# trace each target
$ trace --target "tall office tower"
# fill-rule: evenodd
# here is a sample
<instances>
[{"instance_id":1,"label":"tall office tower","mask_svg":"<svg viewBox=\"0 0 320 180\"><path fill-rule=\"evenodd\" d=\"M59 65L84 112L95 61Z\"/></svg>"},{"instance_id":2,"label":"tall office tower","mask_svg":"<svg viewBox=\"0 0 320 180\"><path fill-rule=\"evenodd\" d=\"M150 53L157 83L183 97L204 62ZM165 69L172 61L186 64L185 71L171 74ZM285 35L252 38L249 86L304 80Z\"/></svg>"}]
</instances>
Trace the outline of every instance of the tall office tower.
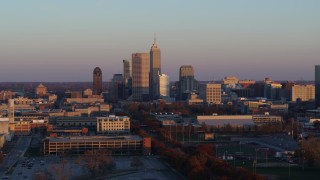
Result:
<instances>
[{"instance_id":1,"label":"tall office tower","mask_svg":"<svg viewBox=\"0 0 320 180\"><path fill-rule=\"evenodd\" d=\"M149 54L147 53L133 53L132 56L132 99L135 101L142 101L149 100Z\"/></svg>"},{"instance_id":2,"label":"tall office tower","mask_svg":"<svg viewBox=\"0 0 320 180\"><path fill-rule=\"evenodd\" d=\"M302 101L314 101L315 97L315 86L310 84L308 85L293 85L292 88L292 97L291 101L295 102L298 98L299 99Z\"/></svg>"},{"instance_id":3,"label":"tall office tower","mask_svg":"<svg viewBox=\"0 0 320 180\"><path fill-rule=\"evenodd\" d=\"M190 65L184 65L180 67L179 80L179 92L178 99L181 100L185 100L192 91L196 91L198 90L197 85L197 83L194 78L194 70L192 66Z\"/></svg>"},{"instance_id":4,"label":"tall office tower","mask_svg":"<svg viewBox=\"0 0 320 180\"><path fill-rule=\"evenodd\" d=\"M166 98L170 96L169 91L169 76L165 74L160 74L162 75L158 75L159 83L159 94L161 98Z\"/></svg>"},{"instance_id":5,"label":"tall office tower","mask_svg":"<svg viewBox=\"0 0 320 180\"><path fill-rule=\"evenodd\" d=\"M159 98L159 75L161 75L161 54L160 49L158 45L156 39L156 35L154 38L154 42L150 50L150 94L149 92L150 96L151 99L155 99Z\"/></svg>"},{"instance_id":6,"label":"tall office tower","mask_svg":"<svg viewBox=\"0 0 320 180\"><path fill-rule=\"evenodd\" d=\"M220 104L221 102L221 84L208 83L207 85L206 83L206 102L209 104Z\"/></svg>"},{"instance_id":7,"label":"tall office tower","mask_svg":"<svg viewBox=\"0 0 320 180\"><path fill-rule=\"evenodd\" d=\"M93 94L96 95L101 95L102 91L102 72L100 68L98 67L96 67L93 72Z\"/></svg>"},{"instance_id":8,"label":"tall office tower","mask_svg":"<svg viewBox=\"0 0 320 180\"><path fill-rule=\"evenodd\" d=\"M316 65L315 68L315 106L316 108L320 107L320 65Z\"/></svg>"},{"instance_id":9,"label":"tall office tower","mask_svg":"<svg viewBox=\"0 0 320 180\"><path fill-rule=\"evenodd\" d=\"M123 60L123 81L125 82L123 82L125 86L128 86L128 82L131 77L131 70L132 72L131 68L131 64L129 60Z\"/></svg>"},{"instance_id":10,"label":"tall office tower","mask_svg":"<svg viewBox=\"0 0 320 180\"><path fill-rule=\"evenodd\" d=\"M123 76L122 74L114 74L113 77L112 82L111 97L110 97L113 102L117 102L119 98L120 99L123 99L124 95L123 97L124 90L124 86L123 81L124 83Z\"/></svg>"},{"instance_id":11,"label":"tall office tower","mask_svg":"<svg viewBox=\"0 0 320 180\"><path fill-rule=\"evenodd\" d=\"M123 83L124 87L123 92L123 99L127 99L131 94L132 90L132 70L131 61L129 60L123 60Z\"/></svg>"}]
</instances>

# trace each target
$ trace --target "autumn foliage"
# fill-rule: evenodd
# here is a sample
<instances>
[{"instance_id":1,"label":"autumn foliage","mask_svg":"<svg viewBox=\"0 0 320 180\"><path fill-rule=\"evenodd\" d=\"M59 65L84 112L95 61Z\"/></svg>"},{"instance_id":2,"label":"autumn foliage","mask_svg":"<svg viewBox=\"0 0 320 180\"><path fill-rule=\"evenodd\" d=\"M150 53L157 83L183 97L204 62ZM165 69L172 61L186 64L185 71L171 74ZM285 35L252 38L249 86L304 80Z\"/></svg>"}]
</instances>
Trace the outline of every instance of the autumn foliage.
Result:
<instances>
[{"instance_id":1,"label":"autumn foliage","mask_svg":"<svg viewBox=\"0 0 320 180\"><path fill-rule=\"evenodd\" d=\"M187 175L188 179L244 179L248 180L252 179L262 179L261 177L255 176L247 170L242 168L236 168L228 164L222 160L218 159L214 156L215 152L215 147L211 144L201 144L196 147L180 148L174 148L168 147L163 143L159 140L153 139L152 142L152 146L153 152L158 154L168 162L175 168L183 174Z\"/></svg>"}]
</instances>

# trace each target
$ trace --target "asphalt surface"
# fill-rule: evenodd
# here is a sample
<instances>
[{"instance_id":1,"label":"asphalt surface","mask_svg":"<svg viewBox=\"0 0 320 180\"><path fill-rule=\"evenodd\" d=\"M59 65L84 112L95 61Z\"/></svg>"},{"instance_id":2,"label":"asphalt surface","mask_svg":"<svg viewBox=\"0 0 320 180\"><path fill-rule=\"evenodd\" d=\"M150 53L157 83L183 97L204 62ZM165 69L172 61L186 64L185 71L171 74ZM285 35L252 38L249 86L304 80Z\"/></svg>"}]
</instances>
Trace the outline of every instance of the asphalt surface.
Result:
<instances>
[{"instance_id":1,"label":"asphalt surface","mask_svg":"<svg viewBox=\"0 0 320 180\"><path fill-rule=\"evenodd\" d=\"M1 165L3 167L0 171L0 175L1 179L7 179L11 178L5 173L7 172L19 161L23 159L23 156L24 154L27 150L30 144L32 137L33 136L20 136L12 149L7 155L4 159Z\"/></svg>"}]
</instances>

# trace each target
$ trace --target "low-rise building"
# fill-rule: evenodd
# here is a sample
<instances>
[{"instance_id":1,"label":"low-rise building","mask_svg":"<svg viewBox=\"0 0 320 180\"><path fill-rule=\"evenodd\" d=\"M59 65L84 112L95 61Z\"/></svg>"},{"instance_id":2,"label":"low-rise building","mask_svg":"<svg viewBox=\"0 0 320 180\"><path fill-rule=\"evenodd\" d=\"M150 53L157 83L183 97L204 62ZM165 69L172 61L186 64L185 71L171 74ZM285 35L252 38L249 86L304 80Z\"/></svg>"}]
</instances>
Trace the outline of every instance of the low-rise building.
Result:
<instances>
[{"instance_id":1,"label":"low-rise building","mask_svg":"<svg viewBox=\"0 0 320 180\"><path fill-rule=\"evenodd\" d=\"M22 121L16 121L14 125L14 128L15 134L23 135L27 135L30 134L31 130L31 122L29 120L25 121L21 120Z\"/></svg>"},{"instance_id":2,"label":"low-rise building","mask_svg":"<svg viewBox=\"0 0 320 180\"><path fill-rule=\"evenodd\" d=\"M103 98L99 96L100 97L96 97L80 98L67 98L66 101L68 103L93 103L100 102L100 103L104 102L104 99Z\"/></svg>"},{"instance_id":3,"label":"low-rise building","mask_svg":"<svg viewBox=\"0 0 320 180\"><path fill-rule=\"evenodd\" d=\"M282 117L280 116L274 116L266 114L264 115L223 115L203 116L197 116L197 121L198 119L199 124L205 124L208 126L223 127L227 125L230 125L234 127L240 127L257 125L258 126L269 124L278 124L282 123Z\"/></svg>"},{"instance_id":4,"label":"low-rise building","mask_svg":"<svg viewBox=\"0 0 320 180\"><path fill-rule=\"evenodd\" d=\"M49 124L51 124L55 126L66 127L88 127L92 129L95 129L97 124L95 123L97 122L95 117L50 117L49 120Z\"/></svg>"},{"instance_id":5,"label":"low-rise building","mask_svg":"<svg viewBox=\"0 0 320 180\"><path fill-rule=\"evenodd\" d=\"M151 137L142 137L134 135L130 136L82 136L60 137L47 137L44 141L44 155L49 155L72 154L80 154L86 151L91 150L111 150L113 155L150 155L151 149Z\"/></svg>"},{"instance_id":6,"label":"low-rise building","mask_svg":"<svg viewBox=\"0 0 320 180\"><path fill-rule=\"evenodd\" d=\"M204 102L202 98L201 100L196 93L192 92L189 96L188 101L187 99L187 104L190 105L203 105Z\"/></svg>"},{"instance_id":7,"label":"low-rise building","mask_svg":"<svg viewBox=\"0 0 320 180\"><path fill-rule=\"evenodd\" d=\"M167 126L176 125L178 123L182 123L183 121L182 117L180 116L182 115L171 113L151 113L151 115L154 115L157 120L160 121L161 125L163 126Z\"/></svg>"},{"instance_id":8,"label":"low-rise building","mask_svg":"<svg viewBox=\"0 0 320 180\"><path fill-rule=\"evenodd\" d=\"M130 131L130 118L126 116L111 116L107 117L97 117L97 132L100 133L114 134L123 133L129 133Z\"/></svg>"}]
</instances>

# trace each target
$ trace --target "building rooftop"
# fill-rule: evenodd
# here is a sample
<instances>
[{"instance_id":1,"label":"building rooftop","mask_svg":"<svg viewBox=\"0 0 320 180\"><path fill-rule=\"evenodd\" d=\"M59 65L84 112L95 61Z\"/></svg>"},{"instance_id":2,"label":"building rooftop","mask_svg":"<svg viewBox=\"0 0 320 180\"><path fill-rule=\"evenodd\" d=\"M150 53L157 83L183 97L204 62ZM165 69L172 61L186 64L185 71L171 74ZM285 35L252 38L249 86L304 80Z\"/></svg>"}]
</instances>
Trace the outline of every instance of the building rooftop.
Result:
<instances>
[{"instance_id":1,"label":"building rooftop","mask_svg":"<svg viewBox=\"0 0 320 180\"><path fill-rule=\"evenodd\" d=\"M80 136L62 137L49 137L45 138L47 139L51 142L82 142L91 141L89 142L96 141L94 142L104 141L119 140L117 141L128 140L136 140L138 141L143 139L139 136L135 135L128 135L126 136Z\"/></svg>"},{"instance_id":2,"label":"building rooftop","mask_svg":"<svg viewBox=\"0 0 320 180\"><path fill-rule=\"evenodd\" d=\"M0 122L9 122L9 118L0 118Z\"/></svg>"}]
</instances>

